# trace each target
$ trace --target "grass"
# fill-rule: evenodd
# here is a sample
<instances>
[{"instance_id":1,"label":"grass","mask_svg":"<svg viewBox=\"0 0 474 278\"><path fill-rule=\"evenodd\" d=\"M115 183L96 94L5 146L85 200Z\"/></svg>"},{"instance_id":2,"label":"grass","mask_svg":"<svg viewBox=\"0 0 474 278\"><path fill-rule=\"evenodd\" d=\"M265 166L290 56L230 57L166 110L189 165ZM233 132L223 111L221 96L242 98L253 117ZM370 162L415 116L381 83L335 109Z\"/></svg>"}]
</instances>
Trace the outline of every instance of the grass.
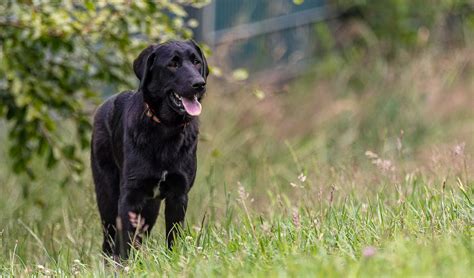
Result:
<instances>
[{"instance_id":1,"label":"grass","mask_svg":"<svg viewBox=\"0 0 474 278\"><path fill-rule=\"evenodd\" d=\"M130 260L121 268L104 265L100 252L101 231L89 172L85 173L83 185L68 184L63 187L58 185L65 174L61 168L48 172L34 183L10 173L6 160L0 162L0 212L0 276L108 276L114 273L125 276L295 276L299 277L382 276L396 277L419 276L442 277L468 277L474 266L472 153L474 149L474 118L472 93L474 89L474 60L472 49L460 49L445 54L432 50L398 61L388 63L378 60L365 65L365 72L358 63L348 63L339 56L328 56L311 71L288 86L277 90L261 88L256 84L248 84L231 95L219 91L220 85L210 88L205 104L198 158L199 162L198 177L190 196L190 205L182 238L171 253L165 246L163 216L150 237L139 250L134 251ZM257 88L263 90L265 97L256 97L251 93ZM5 148L0 148L0 157L5 157Z\"/></svg>"}]
</instances>

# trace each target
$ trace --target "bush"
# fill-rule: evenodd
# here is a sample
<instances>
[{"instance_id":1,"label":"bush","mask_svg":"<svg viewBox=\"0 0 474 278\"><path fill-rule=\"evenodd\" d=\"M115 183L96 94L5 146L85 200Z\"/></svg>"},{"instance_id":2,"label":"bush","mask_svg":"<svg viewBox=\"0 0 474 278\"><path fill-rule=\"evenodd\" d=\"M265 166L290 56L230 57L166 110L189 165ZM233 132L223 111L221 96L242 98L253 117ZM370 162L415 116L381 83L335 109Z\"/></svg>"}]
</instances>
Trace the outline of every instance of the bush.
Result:
<instances>
[{"instance_id":1,"label":"bush","mask_svg":"<svg viewBox=\"0 0 474 278\"><path fill-rule=\"evenodd\" d=\"M333 0L334 4L344 19L357 19L365 23L378 41L384 54L389 57L393 57L399 50L408 49L412 50L424 44L429 37L439 40L466 40L470 32L472 36L472 30L463 28L467 26L473 26L474 20L474 7L471 0L436 0L432 1L416 0L389 0L385 1L367 0ZM443 28L449 31L444 33L438 31ZM434 37L429 35L438 32Z\"/></svg>"}]
</instances>

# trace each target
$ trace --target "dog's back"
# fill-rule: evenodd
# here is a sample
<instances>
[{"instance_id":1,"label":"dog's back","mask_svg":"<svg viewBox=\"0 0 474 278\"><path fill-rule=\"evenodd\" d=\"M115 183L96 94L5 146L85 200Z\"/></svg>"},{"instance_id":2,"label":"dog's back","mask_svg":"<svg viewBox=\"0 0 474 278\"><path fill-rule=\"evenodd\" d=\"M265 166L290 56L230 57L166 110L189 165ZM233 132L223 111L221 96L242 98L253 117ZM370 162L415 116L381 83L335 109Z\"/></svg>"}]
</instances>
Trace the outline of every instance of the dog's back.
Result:
<instances>
[{"instance_id":1,"label":"dog's back","mask_svg":"<svg viewBox=\"0 0 474 278\"><path fill-rule=\"evenodd\" d=\"M121 168L122 148L123 130L124 126L123 119L124 112L127 106L128 101L134 93L131 91L125 91L108 98L97 110L94 119L94 125L92 137L92 164L115 164L116 168ZM92 169L96 171L101 169Z\"/></svg>"}]
</instances>

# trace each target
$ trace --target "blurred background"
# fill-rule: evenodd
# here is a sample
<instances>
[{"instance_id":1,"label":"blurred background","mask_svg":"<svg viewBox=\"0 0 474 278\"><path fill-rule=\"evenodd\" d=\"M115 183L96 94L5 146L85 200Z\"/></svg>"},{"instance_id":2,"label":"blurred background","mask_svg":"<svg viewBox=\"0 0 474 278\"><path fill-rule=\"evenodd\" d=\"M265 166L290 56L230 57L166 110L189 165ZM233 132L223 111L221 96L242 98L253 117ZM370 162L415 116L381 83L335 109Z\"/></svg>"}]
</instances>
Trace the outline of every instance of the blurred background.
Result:
<instances>
[{"instance_id":1,"label":"blurred background","mask_svg":"<svg viewBox=\"0 0 474 278\"><path fill-rule=\"evenodd\" d=\"M6 1L0 3L0 243L3 255L13 250L25 258L40 260L46 255L56 257L66 245L76 257L91 261L90 252L99 252L100 231L88 161L91 118L96 107L105 97L122 90L138 88L131 66L133 60L146 45L172 39L195 38L206 52L211 69L201 123L198 178L191 193L188 220L190 227L198 225L204 216L220 225L236 221L233 217L237 197L248 192L251 197L250 207L261 215L286 214L296 205L318 208L314 205L341 200L350 195L361 200L382 189L390 194L389 203L402 199L403 183L419 174L433 183L459 179L468 186L472 184L472 157L474 146L474 5L470 0L271 0L155 1Z\"/></svg>"}]
</instances>

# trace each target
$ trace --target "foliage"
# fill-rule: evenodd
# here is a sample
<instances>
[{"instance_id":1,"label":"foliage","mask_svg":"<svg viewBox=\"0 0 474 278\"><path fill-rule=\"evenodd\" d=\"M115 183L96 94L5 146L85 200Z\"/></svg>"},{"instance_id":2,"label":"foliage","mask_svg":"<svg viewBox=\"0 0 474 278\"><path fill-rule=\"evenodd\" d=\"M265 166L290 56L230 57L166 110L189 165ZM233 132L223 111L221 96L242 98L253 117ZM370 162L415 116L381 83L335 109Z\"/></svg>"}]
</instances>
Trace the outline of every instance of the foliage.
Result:
<instances>
[{"instance_id":1,"label":"foliage","mask_svg":"<svg viewBox=\"0 0 474 278\"><path fill-rule=\"evenodd\" d=\"M432 1L418 0L389 0L385 1L369 0L334 0L333 2L344 18L351 19L357 19L366 24L369 30L361 32L370 32L364 36L374 37L378 41L378 45L386 55L392 56L401 50L412 49L425 45L428 39L438 40L443 39L442 36L453 36L457 35L461 41L469 39L466 37L474 35L472 29L463 29L463 26L473 25L474 21L474 7L471 0L436 0ZM449 30L447 34L436 34L440 29L440 25L444 25L445 30ZM363 43L373 43L366 41Z\"/></svg>"},{"instance_id":2,"label":"foliage","mask_svg":"<svg viewBox=\"0 0 474 278\"><path fill-rule=\"evenodd\" d=\"M206 1L181 1L177 4L167 0L153 1L62 1L19 1L9 0L0 2L0 118L6 118L11 146L9 153L15 173L26 172L32 178L36 177L32 167L35 155L44 158L48 168L55 166L58 161L64 162L75 180L83 168L78 149L88 147L90 123L89 117L93 109L93 104L102 90L113 91L124 88L133 88L134 81L131 66L132 61L146 44L174 38L190 38L191 32L185 19L187 14L183 8L184 4L202 4ZM64 130L71 130L71 125L76 131L70 134Z\"/></svg>"}]
</instances>

